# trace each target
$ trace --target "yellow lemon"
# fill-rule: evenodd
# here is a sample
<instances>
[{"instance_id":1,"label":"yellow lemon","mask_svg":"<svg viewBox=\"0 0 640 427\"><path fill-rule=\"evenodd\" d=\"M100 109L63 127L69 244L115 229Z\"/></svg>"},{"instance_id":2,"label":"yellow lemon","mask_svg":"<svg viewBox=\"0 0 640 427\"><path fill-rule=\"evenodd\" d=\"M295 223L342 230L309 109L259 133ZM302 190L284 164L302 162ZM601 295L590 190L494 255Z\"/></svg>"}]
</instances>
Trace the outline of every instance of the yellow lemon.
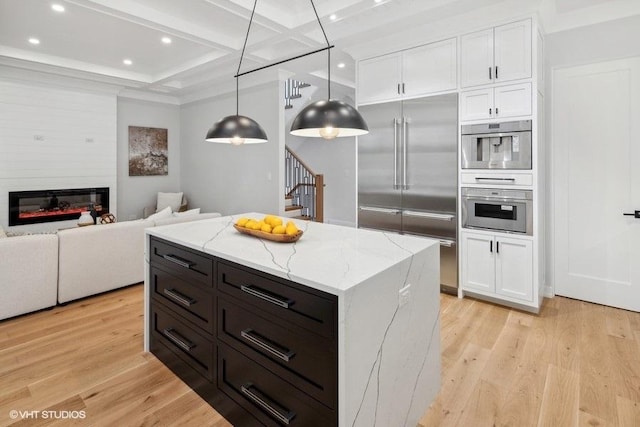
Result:
<instances>
[{"instance_id":1,"label":"yellow lemon","mask_svg":"<svg viewBox=\"0 0 640 427\"><path fill-rule=\"evenodd\" d=\"M249 229L253 229L254 224L256 223L253 219L249 219L245 224L244 227Z\"/></svg>"},{"instance_id":2,"label":"yellow lemon","mask_svg":"<svg viewBox=\"0 0 640 427\"><path fill-rule=\"evenodd\" d=\"M271 218L271 223L269 224L273 226L271 227L275 227L283 224L282 218L276 217L275 216Z\"/></svg>"},{"instance_id":3,"label":"yellow lemon","mask_svg":"<svg viewBox=\"0 0 640 427\"><path fill-rule=\"evenodd\" d=\"M294 235L298 233L298 229L294 223L290 222L289 222L286 227L285 230L286 234L289 235Z\"/></svg>"},{"instance_id":4,"label":"yellow lemon","mask_svg":"<svg viewBox=\"0 0 640 427\"><path fill-rule=\"evenodd\" d=\"M272 229L271 225L267 224L265 224L261 227L261 231L268 233L271 233Z\"/></svg>"},{"instance_id":5,"label":"yellow lemon","mask_svg":"<svg viewBox=\"0 0 640 427\"><path fill-rule=\"evenodd\" d=\"M281 225L278 225L274 227L272 231L273 234L285 234L286 231L285 226Z\"/></svg>"},{"instance_id":6,"label":"yellow lemon","mask_svg":"<svg viewBox=\"0 0 640 427\"><path fill-rule=\"evenodd\" d=\"M272 216L271 215L267 215L263 218L263 222L267 224L271 225Z\"/></svg>"},{"instance_id":7,"label":"yellow lemon","mask_svg":"<svg viewBox=\"0 0 640 427\"><path fill-rule=\"evenodd\" d=\"M243 218L238 219L236 223L239 227L245 227L249 219L245 217L241 217Z\"/></svg>"}]
</instances>

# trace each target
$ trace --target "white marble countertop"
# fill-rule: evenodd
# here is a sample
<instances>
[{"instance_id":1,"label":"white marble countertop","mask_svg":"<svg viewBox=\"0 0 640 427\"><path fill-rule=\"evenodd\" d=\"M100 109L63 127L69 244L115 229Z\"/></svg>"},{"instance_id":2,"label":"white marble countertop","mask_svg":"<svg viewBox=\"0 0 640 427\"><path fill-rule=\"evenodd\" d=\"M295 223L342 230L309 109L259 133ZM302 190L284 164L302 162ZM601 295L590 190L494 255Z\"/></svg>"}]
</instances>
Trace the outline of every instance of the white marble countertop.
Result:
<instances>
[{"instance_id":1,"label":"white marble countertop","mask_svg":"<svg viewBox=\"0 0 640 427\"><path fill-rule=\"evenodd\" d=\"M205 220L148 228L145 233L221 258L238 263L336 295L343 295L345 291L433 245L440 244L437 240L419 237L332 225L307 221L293 220L304 233L297 243L277 243L241 234L232 226L239 217L263 218L265 214L253 212Z\"/></svg>"}]
</instances>

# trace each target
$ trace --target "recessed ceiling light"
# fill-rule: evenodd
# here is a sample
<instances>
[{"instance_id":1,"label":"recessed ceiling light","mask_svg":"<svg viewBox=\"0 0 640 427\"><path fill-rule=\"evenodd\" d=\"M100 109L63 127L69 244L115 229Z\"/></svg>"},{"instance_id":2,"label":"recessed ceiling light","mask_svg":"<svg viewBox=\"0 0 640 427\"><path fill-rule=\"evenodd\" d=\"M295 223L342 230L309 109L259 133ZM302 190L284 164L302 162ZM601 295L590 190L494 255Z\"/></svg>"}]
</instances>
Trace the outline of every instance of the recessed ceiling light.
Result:
<instances>
[{"instance_id":1,"label":"recessed ceiling light","mask_svg":"<svg viewBox=\"0 0 640 427\"><path fill-rule=\"evenodd\" d=\"M124 59L123 62L123 64L128 65L132 65L132 60L128 59Z\"/></svg>"},{"instance_id":2,"label":"recessed ceiling light","mask_svg":"<svg viewBox=\"0 0 640 427\"><path fill-rule=\"evenodd\" d=\"M342 63L338 63L337 66L339 68L343 68L347 65L346 64L341 62Z\"/></svg>"},{"instance_id":3,"label":"recessed ceiling light","mask_svg":"<svg viewBox=\"0 0 640 427\"><path fill-rule=\"evenodd\" d=\"M51 6L52 10L56 11L57 12L63 12L65 11L65 7L63 5L57 4L52 4Z\"/></svg>"},{"instance_id":4,"label":"recessed ceiling light","mask_svg":"<svg viewBox=\"0 0 640 427\"><path fill-rule=\"evenodd\" d=\"M165 36L161 38L161 41L165 44L170 44L172 43L172 39L166 36Z\"/></svg>"},{"instance_id":5,"label":"recessed ceiling light","mask_svg":"<svg viewBox=\"0 0 640 427\"><path fill-rule=\"evenodd\" d=\"M336 14L331 14L329 17L329 19L333 21L337 19L337 18Z\"/></svg>"},{"instance_id":6,"label":"recessed ceiling light","mask_svg":"<svg viewBox=\"0 0 640 427\"><path fill-rule=\"evenodd\" d=\"M34 44L32 45L36 45L40 44L40 40L36 38L32 38L34 37L28 39L29 43Z\"/></svg>"}]
</instances>

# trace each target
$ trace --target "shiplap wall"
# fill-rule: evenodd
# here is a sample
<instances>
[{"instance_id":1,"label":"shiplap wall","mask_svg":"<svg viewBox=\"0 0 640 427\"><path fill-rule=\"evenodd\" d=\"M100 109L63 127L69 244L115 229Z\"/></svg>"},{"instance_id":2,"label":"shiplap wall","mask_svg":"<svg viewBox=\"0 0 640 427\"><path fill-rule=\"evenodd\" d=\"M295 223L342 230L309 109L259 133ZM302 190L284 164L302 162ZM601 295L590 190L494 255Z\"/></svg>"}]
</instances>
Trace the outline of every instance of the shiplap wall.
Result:
<instances>
[{"instance_id":1,"label":"shiplap wall","mask_svg":"<svg viewBox=\"0 0 640 427\"><path fill-rule=\"evenodd\" d=\"M68 88L0 78L0 226L8 228L8 191L96 187L110 187L110 212L116 212L117 194L116 190L117 176L117 99L115 93L94 93L80 89ZM74 225L73 221L28 226L14 227L14 229L49 230Z\"/></svg>"}]
</instances>

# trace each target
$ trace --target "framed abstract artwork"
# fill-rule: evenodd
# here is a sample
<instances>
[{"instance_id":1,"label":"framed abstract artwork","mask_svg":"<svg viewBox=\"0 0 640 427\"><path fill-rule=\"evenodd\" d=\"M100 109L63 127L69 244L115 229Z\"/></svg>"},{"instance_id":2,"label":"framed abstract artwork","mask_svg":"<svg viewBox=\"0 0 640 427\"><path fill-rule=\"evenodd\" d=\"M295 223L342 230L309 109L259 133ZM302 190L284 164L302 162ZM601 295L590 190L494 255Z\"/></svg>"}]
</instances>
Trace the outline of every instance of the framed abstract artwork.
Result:
<instances>
[{"instance_id":1,"label":"framed abstract artwork","mask_svg":"<svg viewBox=\"0 0 640 427\"><path fill-rule=\"evenodd\" d=\"M129 154L129 176L149 176L168 175L168 129L156 128L129 126L128 130Z\"/></svg>"}]
</instances>

